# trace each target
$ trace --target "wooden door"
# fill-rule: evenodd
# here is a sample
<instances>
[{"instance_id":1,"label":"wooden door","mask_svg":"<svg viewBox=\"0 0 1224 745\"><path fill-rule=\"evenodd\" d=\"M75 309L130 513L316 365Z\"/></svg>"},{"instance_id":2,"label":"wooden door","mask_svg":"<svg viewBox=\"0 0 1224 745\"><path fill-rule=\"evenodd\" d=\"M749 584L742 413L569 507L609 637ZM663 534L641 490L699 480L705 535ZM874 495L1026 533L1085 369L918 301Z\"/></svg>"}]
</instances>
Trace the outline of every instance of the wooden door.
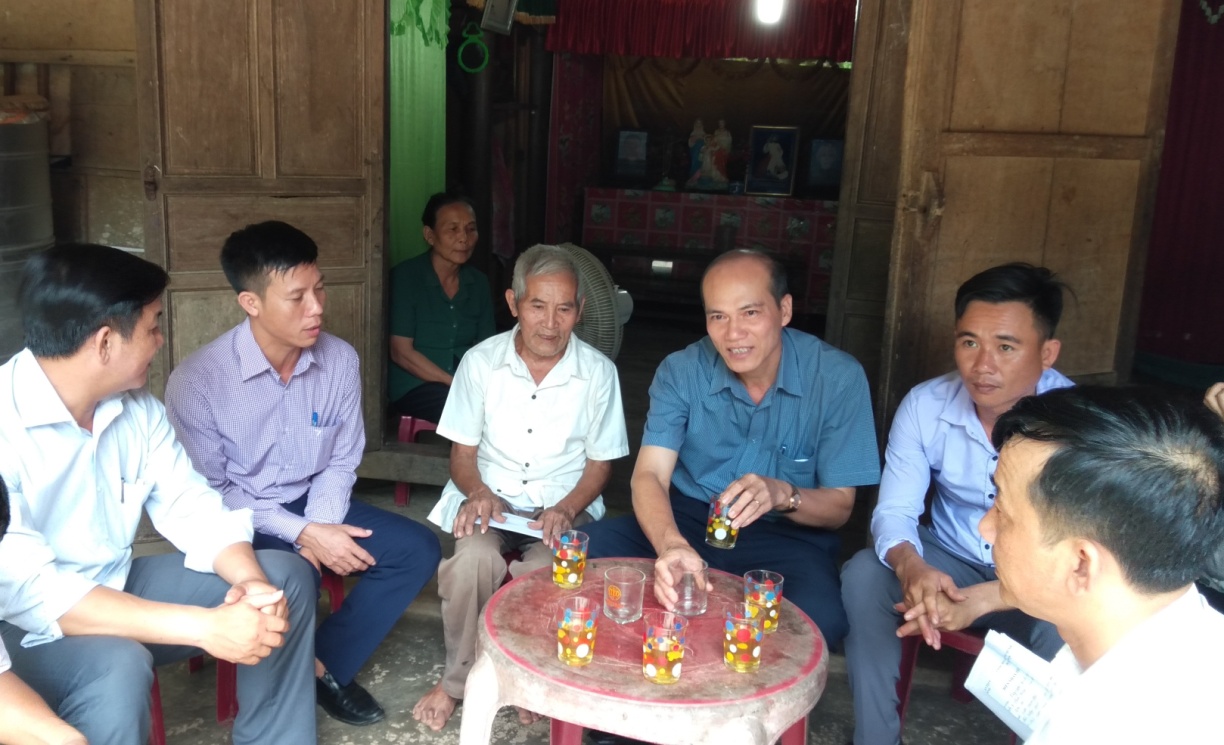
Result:
<instances>
[{"instance_id":1,"label":"wooden door","mask_svg":"<svg viewBox=\"0 0 1224 745\"><path fill-rule=\"evenodd\" d=\"M865 369L874 396L878 389L888 285L888 273L900 162L901 126L910 6L910 0L861 0L856 31L846 132L843 178L839 204L826 340L855 356Z\"/></svg>"},{"instance_id":2,"label":"wooden door","mask_svg":"<svg viewBox=\"0 0 1224 745\"><path fill-rule=\"evenodd\" d=\"M384 350L383 293L384 73L384 4L370 0L137 0L140 140L146 201L146 250L149 259L166 267L171 276L165 318L167 342L152 378L152 389L160 396L168 371L185 356L244 318L219 267L219 249L230 232L255 222L278 218L303 230L317 242L328 291L324 328L350 342L361 355L366 436L373 448L381 444Z\"/></svg>"},{"instance_id":3,"label":"wooden door","mask_svg":"<svg viewBox=\"0 0 1224 745\"><path fill-rule=\"evenodd\" d=\"M953 297L957 286L974 273L998 263L1020 260L1051 267L1073 287L1058 334L1064 340L1058 368L1082 381L1115 382L1127 378L1133 353L1136 314L1164 125L1178 17L1176 0L1028 0L1019 4L989 0L914 0L910 21L898 204L891 252L881 388L887 413L914 384L952 368Z\"/></svg>"}]
</instances>

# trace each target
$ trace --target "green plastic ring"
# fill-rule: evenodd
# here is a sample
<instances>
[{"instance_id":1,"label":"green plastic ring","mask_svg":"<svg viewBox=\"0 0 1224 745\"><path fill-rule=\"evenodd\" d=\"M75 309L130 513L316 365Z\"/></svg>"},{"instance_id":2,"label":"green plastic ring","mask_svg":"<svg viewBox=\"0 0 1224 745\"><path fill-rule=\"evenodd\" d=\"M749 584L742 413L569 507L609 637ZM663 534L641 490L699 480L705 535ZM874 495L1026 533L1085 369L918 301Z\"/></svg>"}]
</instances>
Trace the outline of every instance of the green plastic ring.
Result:
<instances>
[{"instance_id":1,"label":"green plastic ring","mask_svg":"<svg viewBox=\"0 0 1224 745\"><path fill-rule=\"evenodd\" d=\"M484 70L490 62L490 52L482 37L483 33L478 25L473 22L467 25L463 32L464 40L459 46L456 53L458 67L469 74L475 74ZM470 46L475 46L482 54L482 60L478 65L470 66L464 61L465 49Z\"/></svg>"}]
</instances>

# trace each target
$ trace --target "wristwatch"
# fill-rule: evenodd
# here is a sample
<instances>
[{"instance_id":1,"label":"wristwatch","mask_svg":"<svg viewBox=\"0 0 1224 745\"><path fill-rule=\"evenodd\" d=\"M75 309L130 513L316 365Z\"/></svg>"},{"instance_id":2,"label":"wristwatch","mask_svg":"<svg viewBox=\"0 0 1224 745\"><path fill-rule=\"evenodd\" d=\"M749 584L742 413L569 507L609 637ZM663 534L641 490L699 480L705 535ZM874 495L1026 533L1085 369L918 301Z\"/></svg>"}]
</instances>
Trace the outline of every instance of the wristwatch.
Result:
<instances>
[{"instance_id":1,"label":"wristwatch","mask_svg":"<svg viewBox=\"0 0 1224 745\"><path fill-rule=\"evenodd\" d=\"M775 510L780 513L791 513L797 511L803 499L798 487L792 485L788 504L784 507Z\"/></svg>"}]
</instances>

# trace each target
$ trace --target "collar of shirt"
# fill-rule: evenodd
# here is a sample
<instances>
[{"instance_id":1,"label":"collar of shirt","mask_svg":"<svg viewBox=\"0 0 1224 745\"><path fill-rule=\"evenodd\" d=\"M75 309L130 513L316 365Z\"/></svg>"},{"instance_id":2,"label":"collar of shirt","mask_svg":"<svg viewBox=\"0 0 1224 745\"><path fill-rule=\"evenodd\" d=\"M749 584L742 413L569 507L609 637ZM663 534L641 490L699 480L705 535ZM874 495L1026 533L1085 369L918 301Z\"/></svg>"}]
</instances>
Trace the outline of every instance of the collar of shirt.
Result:
<instances>
[{"instance_id":1,"label":"collar of shirt","mask_svg":"<svg viewBox=\"0 0 1224 745\"><path fill-rule=\"evenodd\" d=\"M238 360L241 380L245 382L265 372L270 372L279 379L279 374L269 361L254 337L248 317L239 327L234 339L234 349ZM302 349L291 378L301 374L316 362L312 348Z\"/></svg>"},{"instance_id":2,"label":"collar of shirt","mask_svg":"<svg viewBox=\"0 0 1224 745\"><path fill-rule=\"evenodd\" d=\"M574 337L572 334L561 357L537 387L542 389L562 385L572 377L587 379L589 374L575 350ZM506 342L501 352L496 367L508 367L515 375L534 381L526 364L516 350L515 341L522 330L517 323L506 337Z\"/></svg>"},{"instance_id":3,"label":"collar of shirt","mask_svg":"<svg viewBox=\"0 0 1224 745\"><path fill-rule=\"evenodd\" d=\"M25 349L14 358L14 390L24 392L13 400L24 428L31 429L35 427L58 424L71 424L76 427L76 422L30 349ZM95 435L100 434L123 410L124 391L101 400L95 407L92 430Z\"/></svg>"},{"instance_id":4,"label":"collar of shirt","mask_svg":"<svg viewBox=\"0 0 1224 745\"><path fill-rule=\"evenodd\" d=\"M770 401L775 390L782 391L797 397L803 397L803 382L800 369L797 351L789 336L789 329L783 328L781 336L781 352L776 380L759 404L752 401L743 382L730 370L708 336L709 351L712 356L708 361L711 367L709 394L714 395L724 390L729 390L733 395L752 406L763 405Z\"/></svg>"},{"instance_id":5,"label":"collar of shirt","mask_svg":"<svg viewBox=\"0 0 1224 745\"><path fill-rule=\"evenodd\" d=\"M940 414L940 419L950 425L962 428L972 439L980 444L993 454L994 450L993 446L987 438L981 422L976 413L975 405L963 380L958 377L956 381L957 389L956 394L948 400Z\"/></svg>"},{"instance_id":6,"label":"collar of shirt","mask_svg":"<svg viewBox=\"0 0 1224 745\"><path fill-rule=\"evenodd\" d=\"M430 259L426 258L424 261L429 270L422 272L425 282L429 287L437 290L444 298L446 297L439 278L434 268ZM473 284L474 280L472 272L468 270L467 265L461 265L458 273L460 292L456 292L456 297L462 293L462 288L469 287ZM428 257L429 253L427 252L422 255ZM448 302L454 298L447 298Z\"/></svg>"}]
</instances>

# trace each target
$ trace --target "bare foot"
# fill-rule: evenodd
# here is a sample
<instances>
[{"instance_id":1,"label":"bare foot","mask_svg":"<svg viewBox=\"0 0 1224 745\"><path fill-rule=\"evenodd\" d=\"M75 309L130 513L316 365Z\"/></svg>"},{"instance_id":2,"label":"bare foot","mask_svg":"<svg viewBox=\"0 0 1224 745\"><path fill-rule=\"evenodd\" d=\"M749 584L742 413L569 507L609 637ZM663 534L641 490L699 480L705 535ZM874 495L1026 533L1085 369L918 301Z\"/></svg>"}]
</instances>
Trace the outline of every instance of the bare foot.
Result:
<instances>
[{"instance_id":1,"label":"bare foot","mask_svg":"<svg viewBox=\"0 0 1224 745\"><path fill-rule=\"evenodd\" d=\"M524 725L530 725L541 719L541 715L523 708L515 706L520 723Z\"/></svg>"},{"instance_id":2,"label":"bare foot","mask_svg":"<svg viewBox=\"0 0 1224 745\"><path fill-rule=\"evenodd\" d=\"M418 701L413 710L414 719L425 724L435 732L442 730L453 713L458 701L443 690L440 680L429 692Z\"/></svg>"}]
</instances>

